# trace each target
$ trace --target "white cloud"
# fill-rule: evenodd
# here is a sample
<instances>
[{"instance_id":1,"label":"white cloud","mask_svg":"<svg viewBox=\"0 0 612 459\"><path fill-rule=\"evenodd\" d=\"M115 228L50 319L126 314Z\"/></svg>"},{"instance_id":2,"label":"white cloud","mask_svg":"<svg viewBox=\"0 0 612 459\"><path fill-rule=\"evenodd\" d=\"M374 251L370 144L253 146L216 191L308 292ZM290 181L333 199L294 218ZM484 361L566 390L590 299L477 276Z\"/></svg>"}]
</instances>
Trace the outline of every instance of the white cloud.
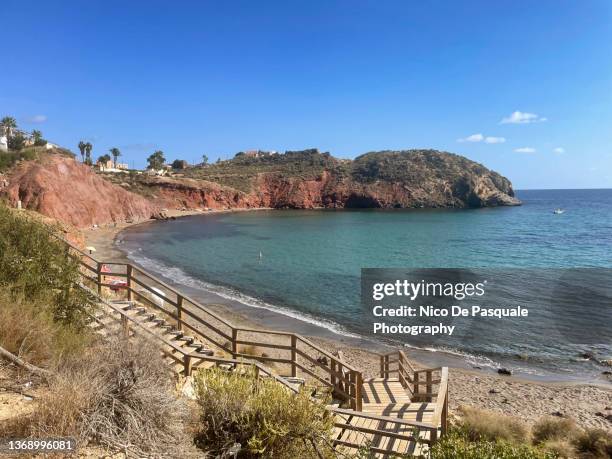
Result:
<instances>
[{"instance_id":1,"label":"white cloud","mask_svg":"<svg viewBox=\"0 0 612 459\"><path fill-rule=\"evenodd\" d=\"M492 144L505 143L506 141L507 140L503 137L494 137L490 136L492 137L486 137L484 140L484 142L488 144Z\"/></svg>"},{"instance_id":2,"label":"white cloud","mask_svg":"<svg viewBox=\"0 0 612 459\"><path fill-rule=\"evenodd\" d=\"M531 147L522 147L514 150L515 152L520 153L535 153L536 151L536 149Z\"/></svg>"},{"instance_id":3,"label":"white cloud","mask_svg":"<svg viewBox=\"0 0 612 459\"><path fill-rule=\"evenodd\" d=\"M557 147L553 149L553 152L559 154L561 154L565 153L565 149L561 147Z\"/></svg>"},{"instance_id":4,"label":"white cloud","mask_svg":"<svg viewBox=\"0 0 612 459\"><path fill-rule=\"evenodd\" d=\"M537 114L518 111L514 111L510 116L503 118L500 122L500 124L526 124L539 122L543 122L547 121L547 117L541 117Z\"/></svg>"},{"instance_id":5,"label":"white cloud","mask_svg":"<svg viewBox=\"0 0 612 459\"><path fill-rule=\"evenodd\" d=\"M484 138L483 134L479 133L477 133L464 138L457 139L458 142L480 142L484 140Z\"/></svg>"},{"instance_id":6,"label":"white cloud","mask_svg":"<svg viewBox=\"0 0 612 459\"><path fill-rule=\"evenodd\" d=\"M457 139L457 142L463 143L464 142L470 142L474 143L483 142L483 141L488 144L494 144L503 143L507 140L503 137L484 136L482 133L477 133L464 138Z\"/></svg>"},{"instance_id":7,"label":"white cloud","mask_svg":"<svg viewBox=\"0 0 612 459\"><path fill-rule=\"evenodd\" d=\"M38 124L43 123L47 121L47 117L46 115L42 115L38 114L40 115L35 115L25 119L26 123Z\"/></svg>"}]
</instances>

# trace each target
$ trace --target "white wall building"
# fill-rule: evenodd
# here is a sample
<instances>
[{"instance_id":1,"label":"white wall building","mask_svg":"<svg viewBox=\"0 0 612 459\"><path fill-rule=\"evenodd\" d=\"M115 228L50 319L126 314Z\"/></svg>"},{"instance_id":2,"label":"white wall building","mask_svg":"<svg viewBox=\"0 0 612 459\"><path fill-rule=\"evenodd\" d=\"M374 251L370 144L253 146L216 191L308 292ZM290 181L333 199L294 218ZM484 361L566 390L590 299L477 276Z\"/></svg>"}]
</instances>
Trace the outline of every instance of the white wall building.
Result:
<instances>
[{"instance_id":1,"label":"white wall building","mask_svg":"<svg viewBox=\"0 0 612 459\"><path fill-rule=\"evenodd\" d=\"M8 141L6 136L4 135L0 135L0 151L8 152Z\"/></svg>"}]
</instances>

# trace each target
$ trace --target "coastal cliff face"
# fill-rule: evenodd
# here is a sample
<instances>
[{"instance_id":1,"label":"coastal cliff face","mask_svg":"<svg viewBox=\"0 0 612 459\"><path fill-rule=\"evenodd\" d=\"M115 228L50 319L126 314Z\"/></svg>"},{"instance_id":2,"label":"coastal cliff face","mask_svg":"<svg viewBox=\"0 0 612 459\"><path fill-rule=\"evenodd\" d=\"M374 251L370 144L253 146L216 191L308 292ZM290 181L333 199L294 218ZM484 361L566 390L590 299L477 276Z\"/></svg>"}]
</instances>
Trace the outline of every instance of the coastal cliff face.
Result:
<instances>
[{"instance_id":1,"label":"coastal cliff face","mask_svg":"<svg viewBox=\"0 0 612 459\"><path fill-rule=\"evenodd\" d=\"M457 155L430 150L388 151L365 154L353 160L340 160L314 150L307 150L302 152L289 152L283 155L272 155L255 158L241 157L213 165L194 168L186 172L191 178L168 179L148 184L158 188L158 195L167 196L177 193L183 197L183 207L218 207L219 203L225 207L314 208L366 208L475 207L519 205L509 180L479 164ZM179 190L185 187L190 188L189 194Z\"/></svg>"},{"instance_id":2,"label":"coastal cliff face","mask_svg":"<svg viewBox=\"0 0 612 459\"><path fill-rule=\"evenodd\" d=\"M8 183L0 191L14 206L20 199L24 208L30 209L52 218L81 228L123 221L148 219L158 211L158 207L141 196L130 192L105 180L93 172L91 168L65 156L49 154L35 161L23 161L8 176Z\"/></svg>"},{"instance_id":3,"label":"coastal cliff face","mask_svg":"<svg viewBox=\"0 0 612 459\"><path fill-rule=\"evenodd\" d=\"M521 204L515 197L509 180L479 164L457 155L429 150L391 151L368 153L353 160L341 160L315 150L308 150L258 157L240 157L212 165L191 168L179 177L153 177L143 174L96 174L88 167L69 157L51 154L35 161L23 161L9 175L9 183L1 191L13 204L20 199L23 206L80 228L129 220L141 220L159 216L162 208L211 209L282 208L412 208L453 207L458 208L515 205Z\"/></svg>"}]
</instances>

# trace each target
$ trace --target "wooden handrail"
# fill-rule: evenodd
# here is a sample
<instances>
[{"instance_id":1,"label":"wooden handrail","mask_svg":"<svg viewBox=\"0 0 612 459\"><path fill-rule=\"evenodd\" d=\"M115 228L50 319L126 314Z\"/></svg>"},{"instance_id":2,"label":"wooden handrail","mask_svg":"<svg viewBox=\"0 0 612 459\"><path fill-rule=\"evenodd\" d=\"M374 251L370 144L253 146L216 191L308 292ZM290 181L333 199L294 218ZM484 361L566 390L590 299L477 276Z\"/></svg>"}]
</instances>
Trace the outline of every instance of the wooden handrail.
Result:
<instances>
[{"instance_id":1,"label":"wooden handrail","mask_svg":"<svg viewBox=\"0 0 612 459\"><path fill-rule=\"evenodd\" d=\"M323 384L333 388L334 392L350 402L350 409L327 407L335 415L347 415L429 431L431 438L418 440L431 445L447 431L448 413L448 368L443 367L415 370L402 349L381 355L381 377L386 378L396 373L403 387L409 390L414 386L414 400L436 397L431 422L420 422L362 412L363 374L343 360L340 353L336 356L301 335L287 332L238 327L167 284L155 276L130 263L108 262L102 263L60 238L65 243L78 254L77 259L86 270L94 273L94 277L81 273L84 279L92 282L100 290L103 286L121 289L127 292L128 300L135 294L145 299L156 308L177 321L177 328L187 327L204 340L231 354L232 358L212 356L201 352L185 350L168 339L164 338L117 306L105 301L106 305L119 315L123 333L129 337L131 325L133 332L144 333L162 341L164 345L162 352L183 365L187 375L204 362L253 367L258 378L266 375L296 394L299 389L281 376L275 374L260 361L274 362L291 366L291 376L296 377L298 370ZM411 441L416 441L414 433L399 433L371 427L357 426L337 420L334 425L342 428ZM259 356L241 353L238 345L271 348L290 353L290 358ZM290 337L290 344L275 344L257 341L258 334ZM106 276L126 279L127 285L117 286L102 281ZM225 345L205 334L198 326L206 329L228 341ZM125 272L102 272L103 264L112 267L125 267ZM136 290L139 285L154 297L148 298ZM171 309L161 307L155 301L155 297L160 300ZM423 385L427 386L427 392L418 393L417 388ZM255 336L240 338L239 333L247 333ZM163 293L154 288L149 281L162 288ZM201 316L207 314L214 322ZM440 378L432 375L440 371ZM425 381L419 378L425 373ZM308 362L315 367L307 368ZM326 377L319 376L323 371ZM323 356L328 360L319 360ZM437 385L437 391L432 388Z\"/></svg>"},{"instance_id":2,"label":"wooden handrail","mask_svg":"<svg viewBox=\"0 0 612 459\"><path fill-rule=\"evenodd\" d=\"M298 334L273 330L266 330L243 327L238 327L172 287L155 276L130 263L110 262L101 262L75 247L67 241L57 236L81 257L76 257L82 266L95 273L95 278L83 275L87 279L95 283L100 294L102 287L113 287L113 285L102 281L104 277L120 277L126 279L128 285L114 286L118 289L126 290L129 299L136 295L150 305L177 321L177 328L187 327L207 341L222 349L231 353L233 358L239 356L256 361L270 361L291 365L291 375L296 376L297 369L314 377L323 384L331 387L348 398L353 409L362 409L362 394L361 387L363 378L361 372L346 362ZM287 359L249 355L240 353L237 348L238 344L275 348L292 353L291 358ZM285 336L291 339L291 346L273 345L255 340L240 340L238 334L245 333ZM184 320L187 317L191 318L194 324L202 326L230 342L231 350L211 337L204 335L202 331ZM329 381L297 362L298 356L317 363L316 367L328 375ZM226 333L194 312L199 311L206 314L215 321L229 329ZM305 346L308 351L327 358L327 364L322 363L308 355L298 347L300 343ZM125 272L102 272L102 265L116 267L125 266ZM167 293L160 293L147 283L147 279L153 282ZM133 287L143 287L152 297L147 297ZM153 297L163 302L160 304L170 306L175 312L156 304ZM80 258L82 257L96 264L95 268ZM184 356L188 364L194 353Z\"/></svg>"},{"instance_id":3,"label":"wooden handrail","mask_svg":"<svg viewBox=\"0 0 612 459\"><path fill-rule=\"evenodd\" d=\"M432 419L432 423L437 426L439 423L441 426L441 435L445 435L447 428L448 396L448 367L443 367L439 370L441 371L440 382L438 390L435 410ZM431 439L435 441L437 439L433 438Z\"/></svg>"},{"instance_id":4,"label":"wooden handrail","mask_svg":"<svg viewBox=\"0 0 612 459\"><path fill-rule=\"evenodd\" d=\"M402 425L410 426L425 430L431 430L433 431L438 429L438 427L432 423L427 423L402 419L388 416L371 414L372 413L360 412L356 412L351 410L333 407L330 407L329 410L335 413L373 420L394 423Z\"/></svg>"}]
</instances>

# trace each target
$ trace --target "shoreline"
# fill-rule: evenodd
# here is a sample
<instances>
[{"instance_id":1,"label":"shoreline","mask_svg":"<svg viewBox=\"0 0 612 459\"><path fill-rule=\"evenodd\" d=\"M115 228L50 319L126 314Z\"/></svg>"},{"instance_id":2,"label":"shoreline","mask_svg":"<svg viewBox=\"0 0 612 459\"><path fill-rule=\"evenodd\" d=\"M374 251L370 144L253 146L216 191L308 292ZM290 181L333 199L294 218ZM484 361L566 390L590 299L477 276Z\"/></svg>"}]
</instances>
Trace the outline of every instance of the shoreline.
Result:
<instances>
[{"instance_id":1,"label":"shoreline","mask_svg":"<svg viewBox=\"0 0 612 459\"><path fill-rule=\"evenodd\" d=\"M462 405L470 405L520 417L529 423L534 422L540 417L560 413L565 414L570 405L572 416L580 424L586 427L596 427L608 430L612 428L612 423L597 415L612 405L612 388L604 381L539 380L516 376L500 376L490 370L470 368L468 364L461 366L455 365L459 358L455 357L441 364L450 367L451 381L451 411ZM236 300L228 300L212 293L202 300L216 312L238 325L259 328L286 330L301 334L333 351L341 350L348 362L362 369L366 377L376 376L378 369L378 356L371 351L386 352L394 347L363 338L346 337L321 326L276 312L243 304ZM117 245L118 235L127 228L152 222L157 220L147 220L82 230L87 245L92 245L97 249L93 256L101 260L133 262ZM171 218L221 213L266 210L257 208L201 211L195 210L184 211L170 210L165 213ZM419 358L419 354L432 353L408 348L407 352L411 361L415 362L418 367L424 367L425 358ZM198 290L174 281L174 285L184 289ZM436 352L438 361L443 352ZM287 327L289 321L293 326Z\"/></svg>"}]
</instances>

